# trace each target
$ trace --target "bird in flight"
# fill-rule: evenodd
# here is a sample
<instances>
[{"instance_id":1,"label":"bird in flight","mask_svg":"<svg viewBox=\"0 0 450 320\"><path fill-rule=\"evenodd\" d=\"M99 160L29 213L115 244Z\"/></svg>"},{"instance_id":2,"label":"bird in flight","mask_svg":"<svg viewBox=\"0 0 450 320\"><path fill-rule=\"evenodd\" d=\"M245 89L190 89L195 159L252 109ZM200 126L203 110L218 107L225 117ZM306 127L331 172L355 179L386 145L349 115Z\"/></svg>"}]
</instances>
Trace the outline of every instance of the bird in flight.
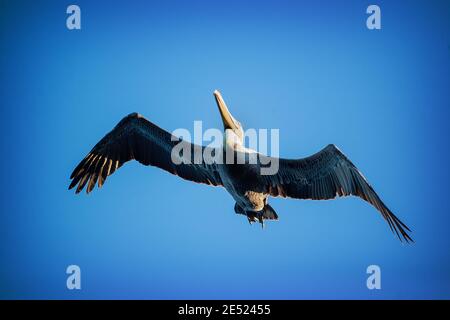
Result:
<instances>
[{"instance_id":1,"label":"bird in flight","mask_svg":"<svg viewBox=\"0 0 450 320\"><path fill-rule=\"evenodd\" d=\"M215 148L196 145L183 140L160 128L136 112L125 117L93 147L87 155L76 167L70 177L71 181L69 189L76 187L76 194L85 189L89 194L97 184L100 189L107 178L125 163L133 159L146 166L155 166L189 181L223 187L229 192L236 202L234 208L235 213L245 215L250 223L259 222L264 226L264 220L278 220L278 215L268 203L268 197L286 197L298 199L324 200L347 196L357 196L374 206L381 214L400 241L413 242L409 234L410 229L389 210L362 174L346 156L333 143L327 146L316 154L300 159L272 158L245 147L243 126L231 114L220 92L216 90L214 96L224 125L224 139L222 148ZM248 159L256 155L256 161L211 161L195 158L196 150L223 160L231 153L233 159L241 158ZM278 170L271 174L262 174L261 168L272 161L278 163ZM184 150L193 151L176 153L171 151L181 143Z\"/></svg>"}]
</instances>

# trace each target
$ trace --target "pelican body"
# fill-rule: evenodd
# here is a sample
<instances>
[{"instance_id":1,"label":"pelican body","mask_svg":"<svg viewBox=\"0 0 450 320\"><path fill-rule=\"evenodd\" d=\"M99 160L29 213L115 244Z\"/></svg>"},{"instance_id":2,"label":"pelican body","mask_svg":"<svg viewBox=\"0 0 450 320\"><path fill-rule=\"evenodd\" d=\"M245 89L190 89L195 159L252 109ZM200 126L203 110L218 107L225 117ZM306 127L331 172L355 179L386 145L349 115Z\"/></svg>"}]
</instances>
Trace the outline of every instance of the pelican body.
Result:
<instances>
[{"instance_id":1,"label":"pelican body","mask_svg":"<svg viewBox=\"0 0 450 320\"><path fill-rule=\"evenodd\" d=\"M69 189L76 187L76 194L86 187L87 194L91 192L95 186L102 187L106 179L126 162L136 160L144 165L155 166L192 182L224 187L235 201L234 212L246 216L250 223L259 222L264 227L264 220L278 220L278 215L268 203L269 197L287 197L299 199L325 200L345 196L358 196L376 208L387 222L390 228L401 241L412 242L409 228L388 209L362 174L353 164L336 146L331 144L312 156L300 159L273 158L244 147L244 132L241 124L233 117L220 93L216 90L214 96L224 125L224 138L222 147L218 149L196 145L180 139L160 128L137 113L132 113L124 118L104 137L99 141L73 171ZM213 154L223 161L210 162L203 159L194 159L195 152L177 154L172 151L180 144L189 151L201 150L203 154ZM278 162L278 170L272 174L262 174L262 168L274 161ZM237 158L256 160L239 162Z\"/></svg>"}]
</instances>

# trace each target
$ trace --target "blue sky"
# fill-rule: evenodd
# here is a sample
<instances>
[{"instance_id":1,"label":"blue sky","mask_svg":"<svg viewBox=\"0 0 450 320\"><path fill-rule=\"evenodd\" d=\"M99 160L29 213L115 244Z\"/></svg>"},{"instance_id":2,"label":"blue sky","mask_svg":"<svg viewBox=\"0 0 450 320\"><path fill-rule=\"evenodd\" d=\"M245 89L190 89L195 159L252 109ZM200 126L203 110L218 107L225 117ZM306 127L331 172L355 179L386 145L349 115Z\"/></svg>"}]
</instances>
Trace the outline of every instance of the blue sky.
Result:
<instances>
[{"instance_id":1,"label":"blue sky","mask_svg":"<svg viewBox=\"0 0 450 320\"><path fill-rule=\"evenodd\" d=\"M374 32L365 28L367 1L168 1L164 2L76 1L82 11L82 30L68 31L65 25L67 1L4 1L0 6L0 52L1 174L0 298L102 298L195 299L199 298L272 299L351 298L361 299L450 298L449 206L448 198L450 39L450 7L446 1L377 1L382 13L382 29ZM203 120L203 128L221 128L221 121L211 92L219 88L234 115L247 128L280 128L280 156L296 158L312 154L333 142L358 166L393 212L412 228L415 245L401 245L376 210L356 197L322 202L275 199L270 200L281 220L268 224L266 229L249 225L244 217L233 214L234 200L222 189L193 184L156 169L129 162L109 179L101 190L77 195L67 189L71 171L97 141L125 115L136 110L164 129L193 128L193 120ZM366 289L366 267L374 263L382 267L382 290ZM66 266L73 264L81 266L82 290L66 290Z\"/></svg>"}]
</instances>

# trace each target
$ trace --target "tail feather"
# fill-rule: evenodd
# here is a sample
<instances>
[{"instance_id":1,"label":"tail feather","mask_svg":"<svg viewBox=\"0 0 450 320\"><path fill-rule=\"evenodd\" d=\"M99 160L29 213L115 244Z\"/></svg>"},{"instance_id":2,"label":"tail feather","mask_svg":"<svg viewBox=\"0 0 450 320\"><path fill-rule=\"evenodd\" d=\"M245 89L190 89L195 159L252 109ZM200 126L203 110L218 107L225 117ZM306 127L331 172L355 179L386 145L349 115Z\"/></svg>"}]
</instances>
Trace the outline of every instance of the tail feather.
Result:
<instances>
[{"instance_id":1,"label":"tail feather","mask_svg":"<svg viewBox=\"0 0 450 320\"><path fill-rule=\"evenodd\" d=\"M262 210L257 212L255 211L246 211L243 209L236 203L234 209L235 213L244 215L248 218L250 223L260 221L262 224L263 220L278 220L278 216L274 209L268 204L266 204Z\"/></svg>"},{"instance_id":2,"label":"tail feather","mask_svg":"<svg viewBox=\"0 0 450 320\"><path fill-rule=\"evenodd\" d=\"M268 220L278 220L278 216L277 214L272 207L268 204L266 204L262 211L263 211L262 215L263 219Z\"/></svg>"}]
</instances>

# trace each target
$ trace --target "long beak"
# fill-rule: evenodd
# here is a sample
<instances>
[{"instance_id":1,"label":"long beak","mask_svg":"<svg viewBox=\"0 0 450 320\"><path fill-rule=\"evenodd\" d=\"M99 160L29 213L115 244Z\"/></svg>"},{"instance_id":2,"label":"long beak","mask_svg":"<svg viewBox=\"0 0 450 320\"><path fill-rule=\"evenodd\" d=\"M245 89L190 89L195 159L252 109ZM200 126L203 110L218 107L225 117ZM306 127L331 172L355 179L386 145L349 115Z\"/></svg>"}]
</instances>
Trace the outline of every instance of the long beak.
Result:
<instances>
[{"instance_id":1,"label":"long beak","mask_svg":"<svg viewBox=\"0 0 450 320\"><path fill-rule=\"evenodd\" d=\"M219 109L224 126L225 129L238 129L238 125L229 111L226 104L218 90L214 90L214 96Z\"/></svg>"}]
</instances>

